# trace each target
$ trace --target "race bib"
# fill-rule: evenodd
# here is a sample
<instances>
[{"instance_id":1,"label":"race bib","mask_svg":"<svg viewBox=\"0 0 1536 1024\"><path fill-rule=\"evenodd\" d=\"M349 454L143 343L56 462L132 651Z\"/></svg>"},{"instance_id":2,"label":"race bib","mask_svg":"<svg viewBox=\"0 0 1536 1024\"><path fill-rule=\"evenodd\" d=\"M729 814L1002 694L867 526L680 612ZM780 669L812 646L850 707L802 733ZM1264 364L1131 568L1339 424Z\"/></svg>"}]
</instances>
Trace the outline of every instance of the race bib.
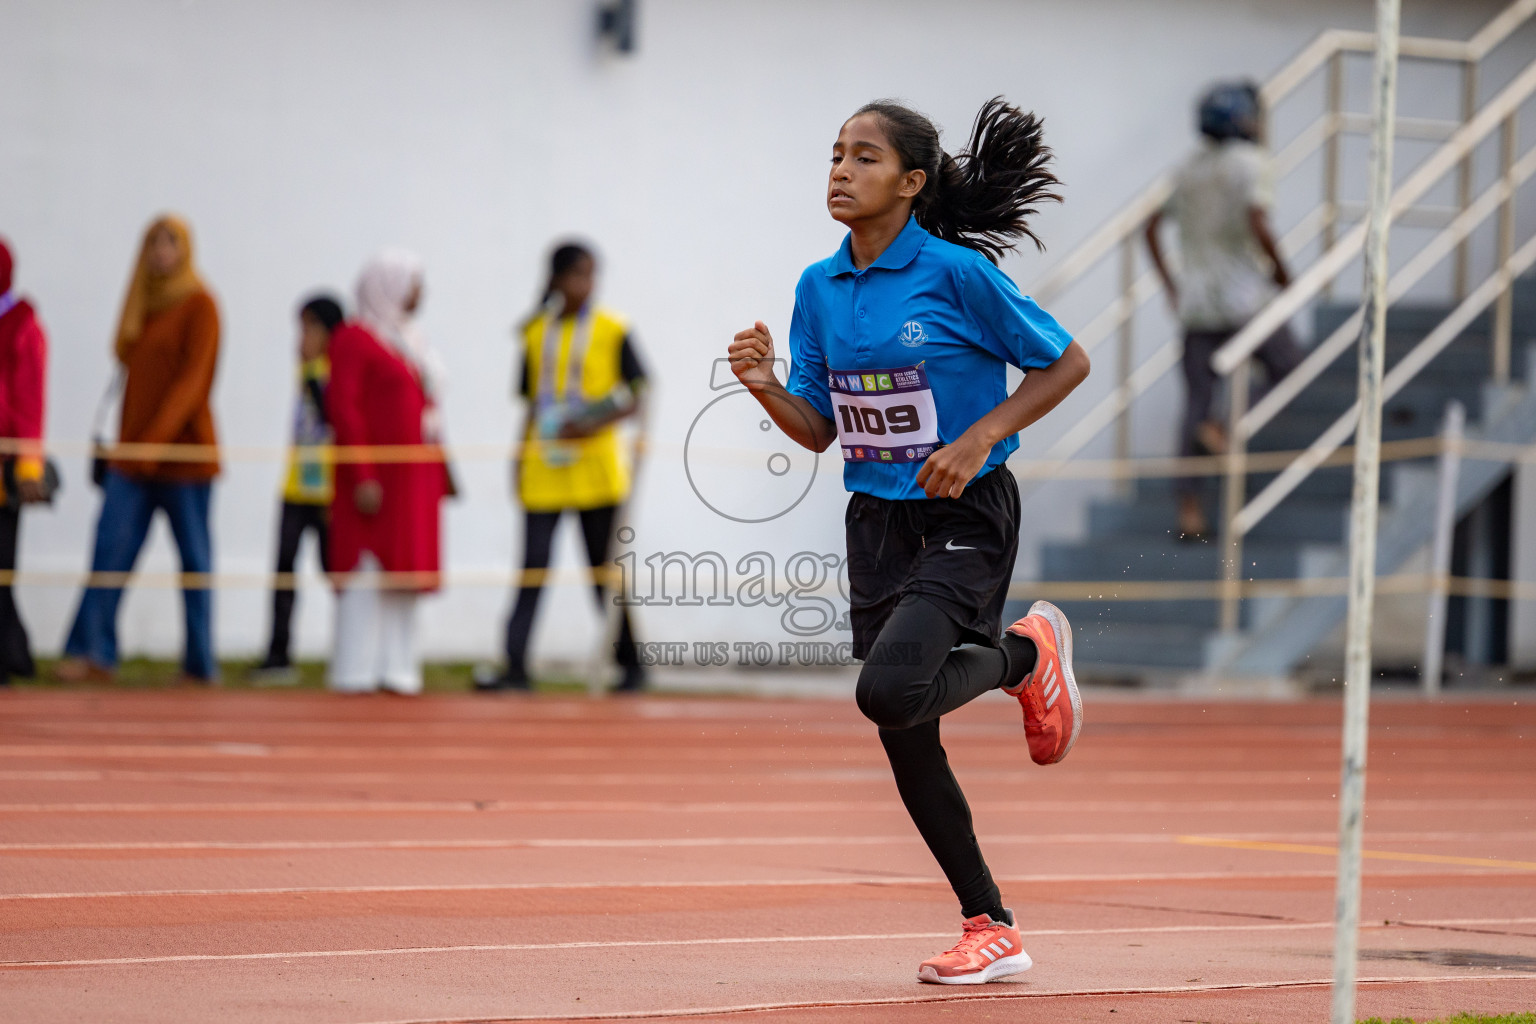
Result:
<instances>
[{"instance_id":1,"label":"race bib","mask_svg":"<svg viewBox=\"0 0 1536 1024\"><path fill-rule=\"evenodd\" d=\"M908 463L924 461L939 445L935 402L923 366L919 365L893 369L848 371L833 370L829 371L829 388L839 440L845 461Z\"/></svg>"}]
</instances>

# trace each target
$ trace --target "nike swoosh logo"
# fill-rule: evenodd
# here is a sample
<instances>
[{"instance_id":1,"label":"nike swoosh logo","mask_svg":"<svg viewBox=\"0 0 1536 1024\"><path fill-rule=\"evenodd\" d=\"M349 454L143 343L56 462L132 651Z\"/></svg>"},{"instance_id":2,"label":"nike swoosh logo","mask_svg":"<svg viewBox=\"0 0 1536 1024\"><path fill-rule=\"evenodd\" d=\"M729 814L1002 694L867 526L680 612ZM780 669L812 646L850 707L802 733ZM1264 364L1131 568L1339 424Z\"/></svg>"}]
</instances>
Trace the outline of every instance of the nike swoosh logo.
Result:
<instances>
[{"instance_id":1,"label":"nike swoosh logo","mask_svg":"<svg viewBox=\"0 0 1536 1024\"><path fill-rule=\"evenodd\" d=\"M969 550L976 550L975 546L955 545L952 539L945 544L945 549L950 551Z\"/></svg>"}]
</instances>

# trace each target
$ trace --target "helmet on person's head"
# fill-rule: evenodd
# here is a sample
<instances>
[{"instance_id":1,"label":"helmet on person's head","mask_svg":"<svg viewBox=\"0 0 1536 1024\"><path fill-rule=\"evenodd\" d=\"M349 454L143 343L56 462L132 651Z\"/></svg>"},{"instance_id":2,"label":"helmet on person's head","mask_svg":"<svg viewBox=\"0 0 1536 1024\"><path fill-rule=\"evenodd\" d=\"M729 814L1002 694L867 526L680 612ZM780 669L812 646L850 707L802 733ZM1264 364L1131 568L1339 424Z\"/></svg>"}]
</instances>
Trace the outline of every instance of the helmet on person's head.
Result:
<instances>
[{"instance_id":1,"label":"helmet on person's head","mask_svg":"<svg viewBox=\"0 0 1536 1024\"><path fill-rule=\"evenodd\" d=\"M1210 88L1201 99L1198 109L1198 121L1200 132L1214 140L1224 141L1235 137L1255 143L1259 137L1261 108L1258 87L1250 81L1218 83Z\"/></svg>"}]
</instances>

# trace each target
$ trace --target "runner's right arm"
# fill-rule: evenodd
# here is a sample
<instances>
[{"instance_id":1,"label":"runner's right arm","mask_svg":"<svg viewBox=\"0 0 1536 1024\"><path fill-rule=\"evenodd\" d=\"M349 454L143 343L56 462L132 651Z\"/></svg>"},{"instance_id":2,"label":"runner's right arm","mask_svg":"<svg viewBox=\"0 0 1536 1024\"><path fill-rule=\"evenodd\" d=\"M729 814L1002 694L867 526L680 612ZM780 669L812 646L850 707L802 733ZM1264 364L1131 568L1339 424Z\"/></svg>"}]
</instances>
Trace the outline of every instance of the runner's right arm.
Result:
<instances>
[{"instance_id":1,"label":"runner's right arm","mask_svg":"<svg viewBox=\"0 0 1536 1024\"><path fill-rule=\"evenodd\" d=\"M752 328L738 332L728 350L731 367L736 376L753 394L771 418L787 436L803 447L818 452L826 450L836 439L836 424L803 397L793 394L778 380L774 371L774 346L772 337L765 323L758 320Z\"/></svg>"}]
</instances>

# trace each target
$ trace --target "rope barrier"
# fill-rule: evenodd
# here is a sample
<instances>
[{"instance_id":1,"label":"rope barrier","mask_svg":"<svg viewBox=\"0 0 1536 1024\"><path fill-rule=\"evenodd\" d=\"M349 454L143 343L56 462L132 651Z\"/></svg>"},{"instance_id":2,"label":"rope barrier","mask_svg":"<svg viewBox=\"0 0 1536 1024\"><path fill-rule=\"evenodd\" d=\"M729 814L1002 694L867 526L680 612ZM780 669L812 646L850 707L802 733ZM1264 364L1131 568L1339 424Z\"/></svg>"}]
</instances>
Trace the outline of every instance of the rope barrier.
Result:
<instances>
[{"instance_id":1,"label":"rope barrier","mask_svg":"<svg viewBox=\"0 0 1536 1024\"><path fill-rule=\"evenodd\" d=\"M371 574L323 573L315 577L319 582L370 589L472 588L506 589L525 586L624 585L625 581L618 567L596 569L460 570L441 572L383 572ZM131 584L154 589L267 590L295 590L309 579L298 573L61 572L0 570L0 586L18 586L119 589ZM1122 580L1014 581L1009 588L1010 599L1039 598L1057 601L1136 602L1220 600L1226 585L1221 579L1204 580ZM1427 594L1443 587L1450 595L1536 602L1536 582L1416 573L1377 576L1377 592L1396 595ZM1348 581L1342 577L1248 579L1237 584L1243 598L1291 598L1344 595ZM811 596L836 590L835 579L817 587L803 587L778 579L781 590ZM655 604L649 597L631 599L637 605ZM730 590L727 580L718 589L724 594Z\"/></svg>"},{"instance_id":2,"label":"rope barrier","mask_svg":"<svg viewBox=\"0 0 1536 1024\"><path fill-rule=\"evenodd\" d=\"M130 444L109 446L108 458L152 462L205 462L215 458L241 462L285 461L295 452L334 463L404 463L483 460L502 461L545 442L532 441L525 445L496 444L352 446L219 446L180 444ZM529 586L624 585L616 566L597 569L463 570L433 573L383 572L353 580L347 573L323 573L320 579L333 586L360 586L385 589L492 588L503 589ZM128 585L162 589L297 589L304 578L294 573L249 573L51 572L0 570L0 586L124 588ZM1220 600L1225 584L1222 580L1122 580L1022 581L1010 585L1009 597L1112 602ZM1013 459L1007 465L1019 479L1115 479L1221 475L1225 469L1225 456L1208 456L1056 461ZM1454 451L1464 459L1517 464L1536 463L1536 445L1435 436L1382 443L1382 462L1421 460ZM1523 601L1536 599L1536 582L1400 574L1378 578L1378 591L1388 594L1431 593L1443 582L1451 595ZM1347 581L1342 578L1250 579L1239 583L1239 596L1289 598L1345 594ZM1302 453L1298 451L1251 452L1246 459L1247 473L1279 471ZM0 456L37 452L36 440L0 438ZM44 449L55 455L92 453L92 443L47 442ZM1354 449L1345 447L1332 454L1322 466L1350 465ZM831 587L803 588L781 579L783 590L816 593ZM704 449L754 460L758 455L727 449ZM647 443L648 450L682 447Z\"/></svg>"},{"instance_id":3,"label":"rope barrier","mask_svg":"<svg viewBox=\"0 0 1536 1024\"><path fill-rule=\"evenodd\" d=\"M126 462L285 462L291 457L334 464L383 464L494 461L509 461L553 442L535 440L522 444L401 445L355 446L257 446L131 443L109 445L102 454L110 460ZM1010 459L1007 466L1019 479L1116 479L1222 475L1225 471L1225 455L1157 456L1120 459L1079 459L1070 461ZM1383 463L1427 459L1454 448L1464 460L1527 464L1536 462L1536 445L1468 439L1450 442L1439 436L1385 442L1381 446ZM1277 472L1306 452L1306 449L1247 452L1244 462L1248 473ZM752 465L760 461L762 453L694 445L688 456ZM96 453L91 442L45 441L41 450L56 456L88 456ZM39 453L37 441L0 438L0 456ZM1352 463L1353 447L1341 447L1320 466L1342 466ZM670 451L681 455L683 445L646 442L641 447L647 454Z\"/></svg>"}]
</instances>

